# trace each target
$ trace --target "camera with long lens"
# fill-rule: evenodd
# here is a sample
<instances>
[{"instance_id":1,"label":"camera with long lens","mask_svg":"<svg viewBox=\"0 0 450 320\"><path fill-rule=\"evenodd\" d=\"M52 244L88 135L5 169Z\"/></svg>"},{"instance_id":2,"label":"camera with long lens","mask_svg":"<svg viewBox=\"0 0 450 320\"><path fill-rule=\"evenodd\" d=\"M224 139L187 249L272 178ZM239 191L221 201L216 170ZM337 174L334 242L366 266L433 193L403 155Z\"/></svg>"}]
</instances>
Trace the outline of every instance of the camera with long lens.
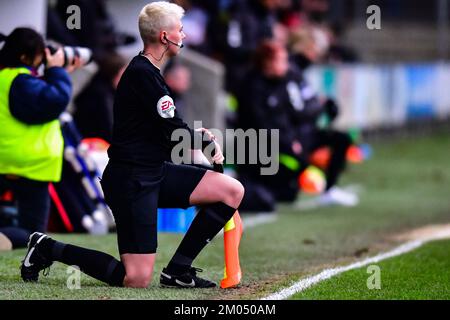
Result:
<instances>
[{"instance_id":1,"label":"camera with long lens","mask_svg":"<svg viewBox=\"0 0 450 320\"><path fill-rule=\"evenodd\" d=\"M73 64L76 57L80 57L81 65L83 66L89 64L93 59L93 52L89 48L81 47L67 46L63 46L62 49L63 49L64 57L64 63L63 67L66 67ZM57 48L52 45L47 45L47 47L52 55L59 49Z\"/></svg>"}]
</instances>

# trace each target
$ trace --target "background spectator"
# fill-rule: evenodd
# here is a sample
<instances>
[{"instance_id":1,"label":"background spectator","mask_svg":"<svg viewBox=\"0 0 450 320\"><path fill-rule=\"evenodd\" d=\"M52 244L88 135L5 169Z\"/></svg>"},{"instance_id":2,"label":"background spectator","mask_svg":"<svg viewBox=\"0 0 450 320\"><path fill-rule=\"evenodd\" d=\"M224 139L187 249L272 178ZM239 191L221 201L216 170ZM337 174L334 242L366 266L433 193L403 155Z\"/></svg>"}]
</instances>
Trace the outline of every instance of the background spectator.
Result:
<instances>
[{"instance_id":1,"label":"background spectator","mask_svg":"<svg viewBox=\"0 0 450 320\"><path fill-rule=\"evenodd\" d=\"M31 232L47 230L50 202L48 183L59 181L61 176L63 153L63 140L58 117L65 109L71 96L71 81L65 69L61 67L64 63L64 56L61 48L52 55L49 49L45 48L44 40L41 35L29 28L17 28L7 37L0 35L0 40L6 42L0 52L0 117L2 128L0 132L0 193L11 189L18 204L18 225L0 228L0 239L3 243L0 247L12 249L26 247ZM37 77L37 70L45 58L46 68L43 80ZM67 68L71 71L80 66L80 59L75 59L73 64Z\"/></svg>"},{"instance_id":2,"label":"background spectator","mask_svg":"<svg viewBox=\"0 0 450 320\"><path fill-rule=\"evenodd\" d=\"M124 71L128 61L122 56L116 53L112 53L98 60L99 70L82 92L77 97L75 100L74 120L83 137L94 137L101 138L110 143L112 135L113 111L114 95L121 76Z\"/></svg>"}]
</instances>

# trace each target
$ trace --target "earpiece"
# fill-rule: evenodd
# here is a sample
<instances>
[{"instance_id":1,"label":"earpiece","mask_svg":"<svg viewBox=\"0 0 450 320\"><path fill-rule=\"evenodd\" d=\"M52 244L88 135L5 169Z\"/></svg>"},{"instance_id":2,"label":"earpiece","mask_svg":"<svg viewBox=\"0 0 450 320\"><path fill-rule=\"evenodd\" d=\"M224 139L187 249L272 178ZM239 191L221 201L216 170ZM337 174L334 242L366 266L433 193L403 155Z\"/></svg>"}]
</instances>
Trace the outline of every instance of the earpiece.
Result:
<instances>
[{"instance_id":1,"label":"earpiece","mask_svg":"<svg viewBox=\"0 0 450 320\"><path fill-rule=\"evenodd\" d=\"M178 44L180 43L176 43L170 40L165 36L167 35L164 35L164 39L170 43L171 44L178 46L179 48L183 48L184 46L184 44L182 43Z\"/></svg>"}]
</instances>

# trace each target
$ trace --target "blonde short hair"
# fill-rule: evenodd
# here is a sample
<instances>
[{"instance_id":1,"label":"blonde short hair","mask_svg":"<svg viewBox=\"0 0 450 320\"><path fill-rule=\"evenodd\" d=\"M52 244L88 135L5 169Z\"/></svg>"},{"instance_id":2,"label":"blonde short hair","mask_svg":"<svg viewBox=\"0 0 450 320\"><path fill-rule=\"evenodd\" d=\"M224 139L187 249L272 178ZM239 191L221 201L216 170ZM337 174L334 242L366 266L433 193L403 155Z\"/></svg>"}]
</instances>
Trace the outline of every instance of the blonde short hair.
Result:
<instances>
[{"instance_id":1,"label":"blonde short hair","mask_svg":"<svg viewBox=\"0 0 450 320\"><path fill-rule=\"evenodd\" d=\"M181 20L184 15L184 9L176 4L163 1L158 1L150 3L143 7L139 15L138 26L139 24L139 31L144 44L157 42L160 30L171 28L177 20Z\"/></svg>"}]
</instances>

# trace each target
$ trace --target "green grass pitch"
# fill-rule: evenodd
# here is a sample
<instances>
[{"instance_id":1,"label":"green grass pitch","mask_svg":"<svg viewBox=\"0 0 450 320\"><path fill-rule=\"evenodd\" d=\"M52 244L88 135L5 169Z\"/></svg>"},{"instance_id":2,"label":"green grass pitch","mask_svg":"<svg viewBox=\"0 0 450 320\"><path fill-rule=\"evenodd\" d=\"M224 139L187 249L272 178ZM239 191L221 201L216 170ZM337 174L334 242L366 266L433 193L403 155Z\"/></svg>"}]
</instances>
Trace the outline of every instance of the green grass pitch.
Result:
<instances>
[{"instance_id":1,"label":"green grass pitch","mask_svg":"<svg viewBox=\"0 0 450 320\"><path fill-rule=\"evenodd\" d=\"M292 299L380 299L384 300L391 299L429 299L446 300L450 299L450 240L443 240L427 244L409 253L386 260L376 264L379 268L379 285L375 286L374 280L368 278L375 273L366 267L356 270L352 270L325 281L292 297ZM369 287L367 284L369 279Z\"/></svg>"},{"instance_id":2,"label":"green grass pitch","mask_svg":"<svg viewBox=\"0 0 450 320\"><path fill-rule=\"evenodd\" d=\"M229 290L216 289L200 290L187 290L165 289L159 287L159 274L172 255L181 239L181 234L160 234L158 254L152 283L148 289L140 290L109 287L87 276L81 276L80 289L70 290L67 286L68 275L66 266L55 262L47 278L42 275L38 284L22 283L19 273L19 266L26 250L0 253L0 300L9 299L221 299L225 298L242 299L255 299L263 297L290 285L302 277L317 273L323 269L353 262L397 246L398 244L388 236L425 225L450 222L450 165L450 134L444 133L428 137L373 144L374 154L370 160L360 165L351 165L341 181L341 185L358 184L363 188L360 205L354 208L331 207L301 212L292 206L279 205L277 221L244 230L240 251L243 280L241 288ZM308 290L298 298L317 299L351 299L359 296L364 299L429 298L449 298L450 279L442 277L442 266L449 267L449 255L443 255L443 248L449 249L447 242L426 245L416 252L382 263L382 290L368 293L345 290L360 275L366 277L365 270L357 270L342 275L337 282L332 279ZM223 240L218 236L199 256L194 265L205 269L204 276L219 281L223 274ZM117 257L116 240L113 234L105 236L69 235L54 234L55 239L104 251ZM412 275L415 267L428 273L430 277L414 284L411 278L410 291L404 286L408 273ZM432 261L436 264L421 263L409 266L415 259ZM337 290L336 283L343 284L342 291ZM432 281L438 281L440 286L434 286Z\"/></svg>"}]
</instances>

